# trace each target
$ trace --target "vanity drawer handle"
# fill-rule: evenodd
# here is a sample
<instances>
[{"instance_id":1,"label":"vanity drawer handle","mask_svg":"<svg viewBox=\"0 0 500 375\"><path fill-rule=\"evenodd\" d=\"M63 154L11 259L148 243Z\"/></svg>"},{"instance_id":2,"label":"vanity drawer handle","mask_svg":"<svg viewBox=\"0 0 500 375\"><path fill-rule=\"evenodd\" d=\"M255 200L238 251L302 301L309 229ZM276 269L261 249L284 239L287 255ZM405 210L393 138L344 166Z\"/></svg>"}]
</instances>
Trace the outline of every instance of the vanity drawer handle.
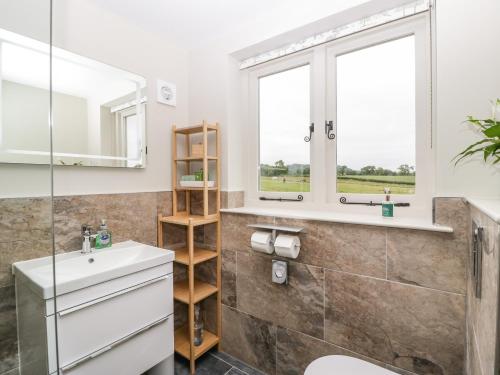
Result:
<instances>
[{"instance_id":1,"label":"vanity drawer handle","mask_svg":"<svg viewBox=\"0 0 500 375\"><path fill-rule=\"evenodd\" d=\"M163 323L169 319L172 315L169 315L137 331L118 340L110 345L100 349L93 353L76 361L69 364L65 366L60 369L62 373L69 371L91 360L96 358L118 346L143 333Z\"/></svg>"},{"instance_id":2,"label":"vanity drawer handle","mask_svg":"<svg viewBox=\"0 0 500 375\"><path fill-rule=\"evenodd\" d=\"M59 317L63 317L67 315L75 312L89 307L102 302L119 296L144 287L172 278L171 274L165 276L145 282L143 283L106 296L98 298L92 301L75 306L62 311L58 312Z\"/></svg>"}]
</instances>

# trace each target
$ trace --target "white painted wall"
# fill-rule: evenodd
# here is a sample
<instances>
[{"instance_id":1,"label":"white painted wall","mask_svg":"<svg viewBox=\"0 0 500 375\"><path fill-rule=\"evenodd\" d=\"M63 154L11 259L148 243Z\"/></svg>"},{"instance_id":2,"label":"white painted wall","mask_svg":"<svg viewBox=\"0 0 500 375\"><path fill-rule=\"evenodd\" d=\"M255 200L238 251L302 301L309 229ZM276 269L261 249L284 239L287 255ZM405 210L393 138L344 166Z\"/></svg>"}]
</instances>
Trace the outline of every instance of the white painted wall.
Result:
<instances>
[{"instance_id":1,"label":"white painted wall","mask_svg":"<svg viewBox=\"0 0 500 375\"><path fill-rule=\"evenodd\" d=\"M500 50L499 46L500 26L499 18L500 12L500 0L477 0L473 2L465 0L437 0L437 159L437 185L436 190L438 195L463 195L483 197L500 197L500 166L486 166L479 157L472 161L454 167L450 160L459 152L479 138L469 128L462 124L467 115L478 117L484 117L492 115L488 100L500 98Z\"/></svg>"},{"instance_id":2,"label":"white painted wall","mask_svg":"<svg viewBox=\"0 0 500 375\"><path fill-rule=\"evenodd\" d=\"M443 196L471 196L500 197L500 167L487 167L479 159L454 168L451 158L476 139L476 135L461 123L467 115L486 116L490 113L488 100L500 97L500 52L498 45L500 4L499 0L479 0L473 4L465 0L437 0L437 120L435 137L436 157L436 194ZM190 121L198 119L205 115L222 122L224 134L223 163L223 190L243 190L245 185L245 172L242 161L245 157L246 142L241 135L246 116L237 99L244 88L239 77L235 61L230 55L237 49L242 50L233 55L244 57L253 51L266 50L280 45L284 42L300 38L336 25L340 17L333 16L272 38L273 33L280 28L256 28L253 33L239 33L217 43L217 47L201 49L191 52L190 73ZM359 7L366 11L381 6L395 6L402 1L373 1ZM257 38L267 41L247 47L257 42ZM344 18L353 17L348 11Z\"/></svg>"},{"instance_id":3,"label":"white painted wall","mask_svg":"<svg viewBox=\"0 0 500 375\"><path fill-rule=\"evenodd\" d=\"M166 38L144 31L125 19L110 13L86 0L54 0L54 45L70 51L143 76L147 79L148 85L147 127L148 151L147 169L96 168L60 166L55 168L54 187L56 195L156 191L171 189L171 171L170 136L171 124L186 125L188 118L188 54L186 50L177 46ZM48 29L47 28L48 10L43 1L35 0L16 0L15 2L0 0L0 27L47 42ZM35 196L48 194L48 166L0 164L0 197ZM156 78L168 80L177 84L177 107L175 108L156 103Z\"/></svg>"}]
</instances>

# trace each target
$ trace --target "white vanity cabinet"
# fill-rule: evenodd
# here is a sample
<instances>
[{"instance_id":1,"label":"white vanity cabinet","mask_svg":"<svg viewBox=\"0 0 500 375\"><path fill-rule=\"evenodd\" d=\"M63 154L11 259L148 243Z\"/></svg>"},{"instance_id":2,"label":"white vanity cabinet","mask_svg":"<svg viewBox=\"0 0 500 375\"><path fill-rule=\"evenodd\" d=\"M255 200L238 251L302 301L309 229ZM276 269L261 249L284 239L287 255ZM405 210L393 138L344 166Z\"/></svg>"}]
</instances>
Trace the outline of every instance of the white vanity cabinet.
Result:
<instances>
[{"instance_id":1,"label":"white vanity cabinet","mask_svg":"<svg viewBox=\"0 0 500 375\"><path fill-rule=\"evenodd\" d=\"M29 272L20 273L23 268L20 263L16 264L16 293L18 316L21 375L58 374L76 375L139 375L153 368L162 369L154 374L173 375L174 332L173 323L173 253L154 262L147 262L147 267L121 276L73 290L59 295L56 272L56 304L52 296L39 292L32 282L26 276ZM98 253L73 257L71 262L80 261L94 263L101 261ZM65 266L64 262L56 262L56 268ZM166 255L166 250L158 249L158 254ZM62 290L68 290L68 285L61 285Z\"/></svg>"}]
</instances>

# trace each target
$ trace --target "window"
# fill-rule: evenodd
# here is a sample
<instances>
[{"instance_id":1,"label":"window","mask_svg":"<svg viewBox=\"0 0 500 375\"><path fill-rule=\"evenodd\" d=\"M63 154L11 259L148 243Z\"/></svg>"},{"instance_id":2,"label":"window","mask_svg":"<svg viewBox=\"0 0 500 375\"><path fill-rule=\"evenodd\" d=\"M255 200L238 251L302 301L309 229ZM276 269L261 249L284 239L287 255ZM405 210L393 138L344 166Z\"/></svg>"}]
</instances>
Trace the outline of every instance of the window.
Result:
<instances>
[{"instance_id":1,"label":"window","mask_svg":"<svg viewBox=\"0 0 500 375\"><path fill-rule=\"evenodd\" d=\"M138 122L138 118L137 114L133 114L125 117L125 128L126 148L127 166L132 167L136 165L140 162L141 154L141 145L140 130Z\"/></svg>"},{"instance_id":2,"label":"window","mask_svg":"<svg viewBox=\"0 0 500 375\"><path fill-rule=\"evenodd\" d=\"M260 141L259 145L260 157L260 163L259 190L265 192L310 192L310 166L309 143L304 141L304 135L310 121L310 65L305 65L259 78L259 121Z\"/></svg>"},{"instance_id":3,"label":"window","mask_svg":"<svg viewBox=\"0 0 500 375\"><path fill-rule=\"evenodd\" d=\"M383 200L384 188L389 188L396 202L410 203L410 207L398 212L399 216L422 216L430 213L434 169L431 142L431 117L430 113L431 73L429 22L428 15L420 15L399 21L315 47L299 55L286 57L247 70L249 115L247 160L250 174L246 191L248 204L274 204L260 201L260 197L295 199L299 193L304 197L302 204L289 203L292 207L329 208L346 212L372 212L377 208L361 205L347 205L346 202L375 202ZM305 142L304 137L309 135L309 126L314 121L314 128L310 142ZM288 203L280 202L280 207L286 207ZM332 124L330 131L326 124Z\"/></svg>"},{"instance_id":4,"label":"window","mask_svg":"<svg viewBox=\"0 0 500 375\"><path fill-rule=\"evenodd\" d=\"M393 194L415 194L415 188L415 62L415 39L413 35L341 55L336 58L337 144L337 181L336 188L338 193L367 194L384 194L384 188L389 188Z\"/></svg>"}]
</instances>

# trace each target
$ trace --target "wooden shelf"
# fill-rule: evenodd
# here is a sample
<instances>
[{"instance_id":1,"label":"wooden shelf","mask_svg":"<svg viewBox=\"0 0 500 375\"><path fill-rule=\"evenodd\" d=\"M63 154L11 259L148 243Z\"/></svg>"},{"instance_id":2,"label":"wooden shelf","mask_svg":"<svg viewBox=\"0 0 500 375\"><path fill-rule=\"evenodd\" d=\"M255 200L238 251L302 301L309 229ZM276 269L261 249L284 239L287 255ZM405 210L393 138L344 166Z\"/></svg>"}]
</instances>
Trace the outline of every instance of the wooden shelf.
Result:
<instances>
[{"instance_id":1,"label":"wooden shelf","mask_svg":"<svg viewBox=\"0 0 500 375\"><path fill-rule=\"evenodd\" d=\"M189 360L190 358L190 343L188 327L186 326L182 326L175 331L174 339L175 341L175 352L176 352L185 358ZM219 343L219 339L216 335L209 331L203 329L203 336L204 340L200 346L194 346L194 355L195 359L199 358L203 354Z\"/></svg>"},{"instance_id":2,"label":"wooden shelf","mask_svg":"<svg viewBox=\"0 0 500 375\"><path fill-rule=\"evenodd\" d=\"M189 296L189 285L188 280L179 281L174 284L174 299L187 304L191 302L195 304L208 297L218 292L218 288L210 284L203 282L199 280L195 279L194 286L194 301L190 301Z\"/></svg>"},{"instance_id":3,"label":"wooden shelf","mask_svg":"<svg viewBox=\"0 0 500 375\"><path fill-rule=\"evenodd\" d=\"M217 251L194 247L194 251L193 264L198 264L209 260L217 257L218 255ZM175 250L175 262L186 265L189 265L189 252L187 248L180 248Z\"/></svg>"},{"instance_id":4,"label":"wooden shelf","mask_svg":"<svg viewBox=\"0 0 500 375\"><path fill-rule=\"evenodd\" d=\"M221 336L221 312L222 300L221 291L222 287L221 272L221 230L220 213L221 199L220 195L221 155L220 129L218 123L210 124L204 122L191 127L179 128L172 126L172 179L174 186L172 197L172 216L166 216L158 215L157 228L157 239L158 247L163 248L165 240L172 242L164 232L165 223L185 226L186 238L185 246L175 249L175 263L185 265L179 269L187 272L186 280L174 282L174 299L187 305L187 325L175 331L175 351L190 361L190 375L194 375L196 371L196 360L207 351L218 344ZM216 300L215 333L204 330L204 342L199 346L194 346L192 339L195 321L196 304L210 296ZM178 181L178 172L190 174L199 165L191 163L193 161L202 164L203 175L208 176L215 167L215 178L214 187L182 187ZM210 250L211 246L205 244L195 248L196 227L214 223L215 229L215 250ZM204 282L196 278L197 265L211 259L215 260L215 280L213 285ZM203 146L204 153L215 151L215 155L191 156L192 142L201 142ZM183 152L179 155L177 146L179 141L183 141L182 148ZM214 197L214 207L208 203ZM189 256L190 251L194 254L191 260ZM201 215L193 215L192 212L201 213ZM198 190L201 194L191 193ZM200 211L200 194L202 198ZM174 237L176 244L178 239ZM210 195L209 191L215 192ZM217 213L212 214L213 210Z\"/></svg>"},{"instance_id":5,"label":"wooden shelf","mask_svg":"<svg viewBox=\"0 0 500 375\"><path fill-rule=\"evenodd\" d=\"M206 189L204 187L188 187L178 186L177 185L176 190L181 191L202 191ZM218 189L217 185L213 187L208 187L206 188L207 190L212 191L217 191Z\"/></svg>"},{"instance_id":6,"label":"wooden shelf","mask_svg":"<svg viewBox=\"0 0 500 375\"><path fill-rule=\"evenodd\" d=\"M181 225L188 226L191 222L193 226L203 225L217 222L219 219L219 214L210 215L206 217L198 215L188 215L183 212L178 212L178 214L174 216L163 217L159 218L160 222Z\"/></svg>"},{"instance_id":7,"label":"wooden shelf","mask_svg":"<svg viewBox=\"0 0 500 375\"><path fill-rule=\"evenodd\" d=\"M190 134L203 133L203 125L197 125L193 126L180 128L176 128L175 131L178 134ZM215 125L207 124L207 130L210 131L217 131L218 129L217 125Z\"/></svg>"},{"instance_id":8,"label":"wooden shelf","mask_svg":"<svg viewBox=\"0 0 500 375\"><path fill-rule=\"evenodd\" d=\"M204 159L204 157L200 157L190 156L188 157L176 158L175 161L203 161ZM218 160L218 157L214 156L207 156L207 159L210 160Z\"/></svg>"}]
</instances>

